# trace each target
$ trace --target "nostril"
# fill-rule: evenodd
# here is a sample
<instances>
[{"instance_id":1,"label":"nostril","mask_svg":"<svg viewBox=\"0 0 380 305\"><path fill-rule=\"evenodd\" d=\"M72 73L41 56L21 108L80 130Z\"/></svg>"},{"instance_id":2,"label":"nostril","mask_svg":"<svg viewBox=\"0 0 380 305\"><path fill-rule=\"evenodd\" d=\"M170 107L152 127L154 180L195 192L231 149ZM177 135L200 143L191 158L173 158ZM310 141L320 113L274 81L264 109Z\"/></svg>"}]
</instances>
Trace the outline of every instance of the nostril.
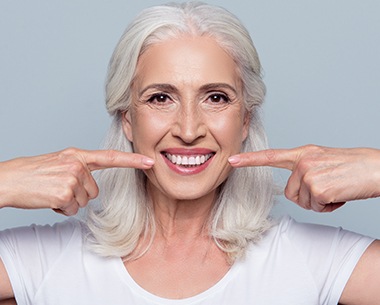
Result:
<instances>
[{"instance_id":1,"label":"nostril","mask_svg":"<svg viewBox=\"0 0 380 305\"><path fill-rule=\"evenodd\" d=\"M188 144L192 144L198 139L206 136L207 132L207 127L203 116L200 109L195 106L193 100L189 101L182 101L182 102L176 114L175 124L172 125L172 135L180 139L183 143Z\"/></svg>"}]
</instances>

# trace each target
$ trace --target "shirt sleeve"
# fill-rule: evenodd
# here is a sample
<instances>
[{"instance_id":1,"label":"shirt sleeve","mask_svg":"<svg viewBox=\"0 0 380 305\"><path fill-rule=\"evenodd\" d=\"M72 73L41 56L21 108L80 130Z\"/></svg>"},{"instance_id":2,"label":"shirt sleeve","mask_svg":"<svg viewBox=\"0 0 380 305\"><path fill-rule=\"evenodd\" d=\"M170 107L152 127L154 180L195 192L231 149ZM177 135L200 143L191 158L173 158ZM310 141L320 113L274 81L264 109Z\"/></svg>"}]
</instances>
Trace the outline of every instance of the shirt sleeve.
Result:
<instances>
[{"instance_id":1,"label":"shirt sleeve","mask_svg":"<svg viewBox=\"0 0 380 305\"><path fill-rule=\"evenodd\" d=\"M52 226L48 225L44 226L36 225L5 230L0 232L0 255L9 276L16 299L18 304L31 304L34 296L46 275L62 253L64 252L73 236L80 230L80 225L78 221L72 219L59 223Z\"/></svg>"},{"instance_id":2,"label":"shirt sleeve","mask_svg":"<svg viewBox=\"0 0 380 305\"><path fill-rule=\"evenodd\" d=\"M285 230L288 237L295 248L304 259L307 266L315 281L318 291L320 291L320 304L337 304L339 300L344 288L360 258L367 248L375 239L338 228L322 225L298 223L290 218L288 224Z\"/></svg>"}]
</instances>

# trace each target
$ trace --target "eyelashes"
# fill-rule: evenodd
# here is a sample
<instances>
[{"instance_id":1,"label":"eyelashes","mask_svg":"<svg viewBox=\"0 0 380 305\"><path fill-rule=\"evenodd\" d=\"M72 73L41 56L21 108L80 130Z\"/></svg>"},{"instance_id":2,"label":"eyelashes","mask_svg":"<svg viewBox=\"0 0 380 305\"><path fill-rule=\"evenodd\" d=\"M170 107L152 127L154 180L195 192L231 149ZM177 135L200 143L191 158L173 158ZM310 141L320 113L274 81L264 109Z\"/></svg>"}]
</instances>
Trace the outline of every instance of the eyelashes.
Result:
<instances>
[{"instance_id":1,"label":"eyelashes","mask_svg":"<svg viewBox=\"0 0 380 305\"><path fill-rule=\"evenodd\" d=\"M153 103L162 104L168 101L170 98L167 94L163 93L157 93L159 94L154 94L150 97L147 99L147 103Z\"/></svg>"},{"instance_id":2,"label":"eyelashes","mask_svg":"<svg viewBox=\"0 0 380 305\"><path fill-rule=\"evenodd\" d=\"M230 103L231 101L231 100L228 96L228 95L220 93L211 93L213 94L209 95L208 100L210 100L210 102L214 104L225 103Z\"/></svg>"},{"instance_id":3,"label":"eyelashes","mask_svg":"<svg viewBox=\"0 0 380 305\"><path fill-rule=\"evenodd\" d=\"M229 96L225 93L220 93L213 92L211 93L207 93L203 100L204 102L212 104L212 105L225 104L231 103L231 100ZM155 93L150 96L146 99L146 103L150 104L161 105L166 105L175 101L169 94L163 93Z\"/></svg>"}]
</instances>

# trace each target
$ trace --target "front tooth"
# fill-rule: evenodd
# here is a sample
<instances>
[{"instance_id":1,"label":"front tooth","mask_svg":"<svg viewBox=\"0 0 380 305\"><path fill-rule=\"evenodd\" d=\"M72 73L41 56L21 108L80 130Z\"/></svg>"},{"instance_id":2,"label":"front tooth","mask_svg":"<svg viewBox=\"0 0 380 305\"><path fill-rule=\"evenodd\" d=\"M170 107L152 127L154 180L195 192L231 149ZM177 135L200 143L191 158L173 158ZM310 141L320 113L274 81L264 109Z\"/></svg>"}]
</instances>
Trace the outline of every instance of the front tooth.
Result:
<instances>
[{"instance_id":1,"label":"front tooth","mask_svg":"<svg viewBox=\"0 0 380 305\"><path fill-rule=\"evenodd\" d=\"M187 157L189 156L172 155L168 153L166 156L173 164L182 165L200 165L204 163L213 156L211 155L213 154L201 155L193 156Z\"/></svg>"}]
</instances>

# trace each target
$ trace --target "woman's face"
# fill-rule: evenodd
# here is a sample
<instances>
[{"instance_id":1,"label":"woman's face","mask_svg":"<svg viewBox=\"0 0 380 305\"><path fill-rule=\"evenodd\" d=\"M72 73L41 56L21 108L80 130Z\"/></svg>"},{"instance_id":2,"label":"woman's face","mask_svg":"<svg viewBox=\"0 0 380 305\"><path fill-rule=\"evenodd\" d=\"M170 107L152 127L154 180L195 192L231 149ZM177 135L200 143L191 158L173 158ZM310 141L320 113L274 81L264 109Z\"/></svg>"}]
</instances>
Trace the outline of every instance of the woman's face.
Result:
<instances>
[{"instance_id":1,"label":"woman's face","mask_svg":"<svg viewBox=\"0 0 380 305\"><path fill-rule=\"evenodd\" d=\"M128 139L133 143L134 151L155 159L155 164L152 169L146 171L149 189L154 197L162 195L167 198L185 200L197 199L212 194L221 183L225 180L232 169L227 160L229 156L239 152L243 141L247 136L249 120L244 109L242 99L242 86L235 62L212 38L186 36L150 46L141 56L138 63L136 77L133 87L134 96L131 109L123 115L123 128Z\"/></svg>"}]
</instances>

